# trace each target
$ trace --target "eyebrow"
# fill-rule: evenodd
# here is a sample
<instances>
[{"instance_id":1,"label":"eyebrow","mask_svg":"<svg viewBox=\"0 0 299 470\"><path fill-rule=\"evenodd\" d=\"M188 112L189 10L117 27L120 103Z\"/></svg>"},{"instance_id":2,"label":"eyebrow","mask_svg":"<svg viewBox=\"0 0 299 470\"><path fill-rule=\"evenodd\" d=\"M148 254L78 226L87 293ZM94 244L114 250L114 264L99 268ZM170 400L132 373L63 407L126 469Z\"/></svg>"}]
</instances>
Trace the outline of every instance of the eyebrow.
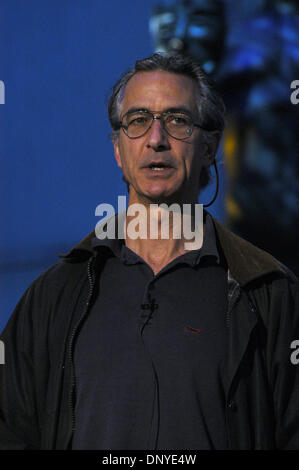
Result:
<instances>
[{"instance_id":1,"label":"eyebrow","mask_svg":"<svg viewBox=\"0 0 299 470\"><path fill-rule=\"evenodd\" d=\"M171 107L159 112L163 113L161 114L168 113L184 113L192 117L192 113L189 108L183 107L185 106L182 106L178 107ZM139 112L153 112L147 108L139 107L132 107L130 108L129 108L123 116L123 117L129 114L131 114Z\"/></svg>"}]
</instances>

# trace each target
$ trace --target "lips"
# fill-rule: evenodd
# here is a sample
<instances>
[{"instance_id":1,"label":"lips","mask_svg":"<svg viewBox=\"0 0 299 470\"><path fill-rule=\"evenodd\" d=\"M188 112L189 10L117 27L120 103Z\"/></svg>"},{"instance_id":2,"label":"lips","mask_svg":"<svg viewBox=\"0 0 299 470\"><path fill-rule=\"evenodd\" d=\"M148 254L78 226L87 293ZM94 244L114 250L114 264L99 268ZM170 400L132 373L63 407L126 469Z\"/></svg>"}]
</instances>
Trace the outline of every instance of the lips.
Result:
<instances>
[{"instance_id":1,"label":"lips","mask_svg":"<svg viewBox=\"0 0 299 470\"><path fill-rule=\"evenodd\" d=\"M162 171L166 169L172 168L171 166L166 164L163 162L154 162L152 163L146 167L154 171Z\"/></svg>"},{"instance_id":2,"label":"lips","mask_svg":"<svg viewBox=\"0 0 299 470\"><path fill-rule=\"evenodd\" d=\"M167 178L172 176L175 170L174 167L168 166L161 164L154 163L154 164L148 166L143 168L142 170L146 177L153 178Z\"/></svg>"},{"instance_id":3,"label":"lips","mask_svg":"<svg viewBox=\"0 0 299 470\"><path fill-rule=\"evenodd\" d=\"M141 164L142 168L149 168L151 169L156 168L154 169L161 168L172 168L176 165L174 165L173 157L170 155L166 155L164 156L159 156L157 159L157 156L147 157Z\"/></svg>"},{"instance_id":4,"label":"lips","mask_svg":"<svg viewBox=\"0 0 299 470\"><path fill-rule=\"evenodd\" d=\"M151 156L148 155L141 164L141 168L146 177L154 178L159 177L167 178L172 176L175 171L175 166L173 156L165 154L162 159L162 156Z\"/></svg>"}]
</instances>

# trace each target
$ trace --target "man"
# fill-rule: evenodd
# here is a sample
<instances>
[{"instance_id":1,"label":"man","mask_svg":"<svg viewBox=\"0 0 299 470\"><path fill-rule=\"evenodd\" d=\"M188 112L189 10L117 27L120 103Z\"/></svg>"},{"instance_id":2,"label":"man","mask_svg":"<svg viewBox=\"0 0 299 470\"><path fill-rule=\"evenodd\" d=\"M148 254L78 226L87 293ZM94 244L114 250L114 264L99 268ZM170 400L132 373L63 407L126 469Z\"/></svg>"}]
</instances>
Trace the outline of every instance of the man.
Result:
<instances>
[{"instance_id":1,"label":"man","mask_svg":"<svg viewBox=\"0 0 299 470\"><path fill-rule=\"evenodd\" d=\"M129 189L127 217L117 220L116 226L126 232L133 218L130 209L138 204L144 211L138 224L146 226L144 237L136 238L128 229L126 238L103 238L93 232L34 282L21 299L2 336L6 349L6 364L1 368L0 423L0 446L6 449L299 449L299 369L292 355L295 340L299 338L298 282L294 275L271 256L228 231L205 211L202 242L190 250L186 249L185 231L179 239L173 233L163 238L162 218L154 210L159 236L151 239L147 223L151 215L151 204L165 204L162 214L174 203L180 210L189 205L194 238L202 228L196 221L198 192L209 182L209 168L214 161L223 128L223 104L205 73L189 59L176 56L167 58L157 54L138 62L114 87L109 104L109 112L115 156ZM179 229L185 221L182 215L170 217L170 228ZM105 231L110 223L100 226Z\"/></svg>"}]
</instances>

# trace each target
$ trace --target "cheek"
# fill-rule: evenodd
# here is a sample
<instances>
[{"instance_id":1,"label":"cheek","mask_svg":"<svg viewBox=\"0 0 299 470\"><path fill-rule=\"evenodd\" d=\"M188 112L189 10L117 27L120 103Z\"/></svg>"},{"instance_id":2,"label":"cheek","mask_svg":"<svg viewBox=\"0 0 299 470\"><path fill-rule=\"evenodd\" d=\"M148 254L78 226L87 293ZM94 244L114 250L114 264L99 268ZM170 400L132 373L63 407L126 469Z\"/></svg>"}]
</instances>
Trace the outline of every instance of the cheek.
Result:
<instances>
[{"instance_id":1,"label":"cheek","mask_svg":"<svg viewBox=\"0 0 299 470\"><path fill-rule=\"evenodd\" d=\"M189 159L190 157L190 163L191 167L195 170L199 170L203 165L205 146L202 141L197 140L195 144L190 152Z\"/></svg>"},{"instance_id":2,"label":"cheek","mask_svg":"<svg viewBox=\"0 0 299 470\"><path fill-rule=\"evenodd\" d=\"M122 143L120 146L120 156L122 168L124 172L128 173L132 173L136 167L136 148L129 142L127 143Z\"/></svg>"},{"instance_id":3,"label":"cheek","mask_svg":"<svg viewBox=\"0 0 299 470\"><path fill-rule=\"evenodd\" d=\"M128 156L127 158L128 152L127 147L124 143L120 142L119 149L119 157L121 164L122 169L127 168L128 164Z\"/></svg>"},{"instance_id":4,"label":"cheek","mask_svg":"<svg viewBox=\"0 0 299 470\"><path fill-rule=\"evenodd\" d=\"M197 153L192 150L190 150L186 155L185 161L185 165L188 171L192 172L199 168L200 164L200 157Z\"/></svg>"}]
</instances>

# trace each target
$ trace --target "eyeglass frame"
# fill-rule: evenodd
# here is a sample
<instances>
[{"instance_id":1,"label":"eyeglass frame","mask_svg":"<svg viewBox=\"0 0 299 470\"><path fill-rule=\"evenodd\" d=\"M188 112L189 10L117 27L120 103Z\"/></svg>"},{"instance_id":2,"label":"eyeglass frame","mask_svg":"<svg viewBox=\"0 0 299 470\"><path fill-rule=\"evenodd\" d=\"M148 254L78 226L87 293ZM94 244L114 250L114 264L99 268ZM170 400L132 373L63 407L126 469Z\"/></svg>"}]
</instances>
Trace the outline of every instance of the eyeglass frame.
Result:
<instances>
[{"instance_id":1,"label":"eyeglass frame","mask_svg":"<svg viewBox=\"0 0 299 470\"><path fill-rule=\"evenodd\" d=\"M171 137L177 140L183 141L191 137L193 133L195 127L199 128L206 132L210 132L209 130L194 122L192 116L184 110L177 109L173 110L172 109L165 111L153 111L143 108L131 110L126 112L118 123L119 126L127 137L133 140L137 139L144 136L151 128L155 120L160 120L163 130ZM192 130L189 136L182 138L175 137L169 133L165 125L164 115L171 114L177 114L175 113L186 115L191 121L192 126ZM128 126L123 125L122 120L129 114L139 113L138 112L146 114L146 113L152 115L152 122L148 128L144 133L139 136L135 137L131 137L125 132L128 128ZM156 114L160 114L160 116L156 116Z\"/></svg>"}]
</instances>

